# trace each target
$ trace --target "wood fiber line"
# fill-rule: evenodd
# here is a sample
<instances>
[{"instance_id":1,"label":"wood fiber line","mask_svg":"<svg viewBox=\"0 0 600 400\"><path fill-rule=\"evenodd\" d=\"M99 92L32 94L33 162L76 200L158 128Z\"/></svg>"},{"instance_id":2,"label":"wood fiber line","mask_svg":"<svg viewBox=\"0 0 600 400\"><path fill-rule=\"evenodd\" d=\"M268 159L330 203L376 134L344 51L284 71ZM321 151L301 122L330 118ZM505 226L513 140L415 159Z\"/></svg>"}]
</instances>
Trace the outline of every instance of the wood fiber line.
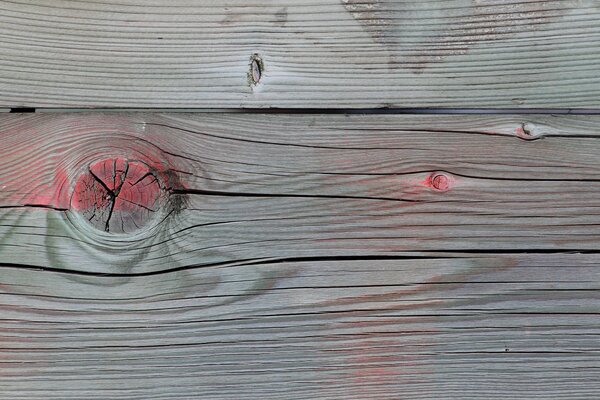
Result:
<instances>
[{"instance_id":1,"label":"wood fiber line","mask_svg":"<svg viewBox=\"0 0 600 400\"><path fill-rule=\"evenodd\" d=\"M0 398L13 399L386 399L594 399L600 394L600 167L600 116L489 116L89 113L0 115Z\"/></svg>"},{"instance_id":2,"label":"wood fiber line","mask_svg":"<svg viewBox=\"0 0 600 400\"><path fill-rule=\"evenodd\" d=\"M246 108L250 107L317 108L381 107L600 108L600 80L597 67L600 55L600 9L596 0L443 0L421 1L362 0L321 0L248 2L239 0L223 2L172 0L167 7L162 1L95 1L17 0L0 2L0 107L55 107Z\"/></svg>"}]
</instances>

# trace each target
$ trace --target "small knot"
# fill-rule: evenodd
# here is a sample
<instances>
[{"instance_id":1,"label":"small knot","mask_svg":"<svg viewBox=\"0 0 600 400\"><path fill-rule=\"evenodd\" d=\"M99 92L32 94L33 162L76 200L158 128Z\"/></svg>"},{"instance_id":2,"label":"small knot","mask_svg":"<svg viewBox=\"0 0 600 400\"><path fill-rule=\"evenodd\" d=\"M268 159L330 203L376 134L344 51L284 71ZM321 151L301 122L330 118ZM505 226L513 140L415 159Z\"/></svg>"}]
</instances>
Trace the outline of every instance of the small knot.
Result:
<instances>
[{"instance_id":1,"label":"small knot","mask_svg":"<svg viewBox=\"0 0 600 400\"><path fill-rule=\"evenodd\" d=\"M451 176L445 173L441 172L435 172L426 177L421 183L422 184L436 191L440 191L441 192L449 190L453 186L454 180Z\"/></svg>"},{"instance_id":2,"label":"small knot","mask_svg":"<svg viewBox=\"0 0 600 400\"><path fill-rule=\"evenodd\" d=\"M258 54L253 54L250 60L250 70L249 68L248 76L251 86L256 86L260 81L262 76L263 68L264 70L264 65L262 60Z\"/></svg>"},{"instance_id":3,"label":"small knot","mask_svg":"<svg viewBox=\"0 0 600 400\"><path fill-rule=\"evenodd\" d=\"M543 135L540 129L535 125L531 123L521 123L520 127L517 127L515 132L518 137L524 140L535 140L541 138Z\"/></svg>"},{"instance_id":4,"label":"small knot","mask_svg":"<svg viewBox=\"0 0 600 400\"><path fill-rule=\"evenodd\" d=\"M440 190L447 190L449 187L449 182L447 177L443 175L437 175L432 178L432 185L435 189Z\"/></svg>"}]
</instances>

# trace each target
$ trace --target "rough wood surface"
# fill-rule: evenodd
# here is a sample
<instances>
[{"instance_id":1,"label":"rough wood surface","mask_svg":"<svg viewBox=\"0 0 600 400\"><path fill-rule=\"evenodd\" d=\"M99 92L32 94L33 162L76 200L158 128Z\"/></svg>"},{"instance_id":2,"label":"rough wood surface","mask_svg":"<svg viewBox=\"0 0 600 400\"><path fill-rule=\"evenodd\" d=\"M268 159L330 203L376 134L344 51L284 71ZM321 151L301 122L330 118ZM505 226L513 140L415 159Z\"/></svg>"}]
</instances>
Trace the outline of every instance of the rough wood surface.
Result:
<instances>
[{"instance_id":1,"label":"rough wood surface","mask_svg":"<svg viewBox=\"0 0 600 400\"><path fill-rule=\"evenodd\" d=\"M600 162L600 117L504 116L468 116L189 114L93 114L0 115L0 397L8 399L247 399L530 399L594 399L600 395ZM141 218L139 207L155 208L145 221L122 230L105 229L107 220L87 222L91 203L103 210L112 201L121 218ZM97 199L78 189L83 181L103 194ZM157 207L147 199L158 191L166 198ZM119 198L138 204L137 208L116 207Z\"/></svg>"},{"instance_id":2,"label":"rough wood surface","mask_svg":"<svg viewBox=\"0 0 600 400\"><path fill-rule=\"evenodd\" d=\"M167 5L158 0L94 1L20 0L0 2L0 107L200 107L204 108L277 107L520 107L600 108L600 3L596 0L533 1L529 0L433 0L429 1L351 0L206 1L174 0Z\"/></svg>"}]
</instances>

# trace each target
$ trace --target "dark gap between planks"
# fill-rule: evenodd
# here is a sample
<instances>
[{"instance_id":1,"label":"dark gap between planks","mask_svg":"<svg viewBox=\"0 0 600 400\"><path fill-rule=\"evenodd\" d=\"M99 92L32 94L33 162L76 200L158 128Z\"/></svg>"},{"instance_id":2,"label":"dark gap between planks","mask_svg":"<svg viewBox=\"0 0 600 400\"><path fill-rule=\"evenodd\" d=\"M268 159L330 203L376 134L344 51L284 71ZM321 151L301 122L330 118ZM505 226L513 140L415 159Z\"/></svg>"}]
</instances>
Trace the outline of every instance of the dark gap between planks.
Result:
<instances>
[{"instance_id":1,"label":"dark gap between planks","mask_svg":"<svg viewBox=\"0 0 600 400\"><path fill-rule=\"evenodd\" d=\"M566 109L544 108L504 108L500 109L478 108L338 108L230 108L201 109L187 108L68 108L47 108L17 107L8 109L0 109L0 112L19 113L48 113L99 112L166 112L223 113L298 114L413 114L467 115L490 114L504 115L509 114L529 114L574 115L600 115L600 109Z\"/></svg>"}]
</instances>

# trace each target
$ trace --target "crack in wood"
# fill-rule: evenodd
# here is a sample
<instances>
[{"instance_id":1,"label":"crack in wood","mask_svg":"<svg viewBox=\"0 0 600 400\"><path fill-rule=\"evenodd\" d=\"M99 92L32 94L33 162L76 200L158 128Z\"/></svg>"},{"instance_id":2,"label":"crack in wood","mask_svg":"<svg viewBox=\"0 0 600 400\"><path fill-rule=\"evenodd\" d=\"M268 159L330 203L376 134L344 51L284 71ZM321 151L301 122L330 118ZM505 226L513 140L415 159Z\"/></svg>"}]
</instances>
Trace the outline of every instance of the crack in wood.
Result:
<instances>
[{"instance_id":1,"label":"crack in wood","mask_svg":"<svg viewBox=\"0 0 600 400\"><path fill-rule=\"evenodd\" d=\"M143 228L157 209L161 197L167 194L166 190L162 188L155 174L143 163L120 158L114 158L97 162L89 166L86 173L82 176L76 186L72 203L75 209L80 211L92 225L108 233L129 233ZM114 214L118 214L117 221Z\"/></svg>"}]
</instances>

